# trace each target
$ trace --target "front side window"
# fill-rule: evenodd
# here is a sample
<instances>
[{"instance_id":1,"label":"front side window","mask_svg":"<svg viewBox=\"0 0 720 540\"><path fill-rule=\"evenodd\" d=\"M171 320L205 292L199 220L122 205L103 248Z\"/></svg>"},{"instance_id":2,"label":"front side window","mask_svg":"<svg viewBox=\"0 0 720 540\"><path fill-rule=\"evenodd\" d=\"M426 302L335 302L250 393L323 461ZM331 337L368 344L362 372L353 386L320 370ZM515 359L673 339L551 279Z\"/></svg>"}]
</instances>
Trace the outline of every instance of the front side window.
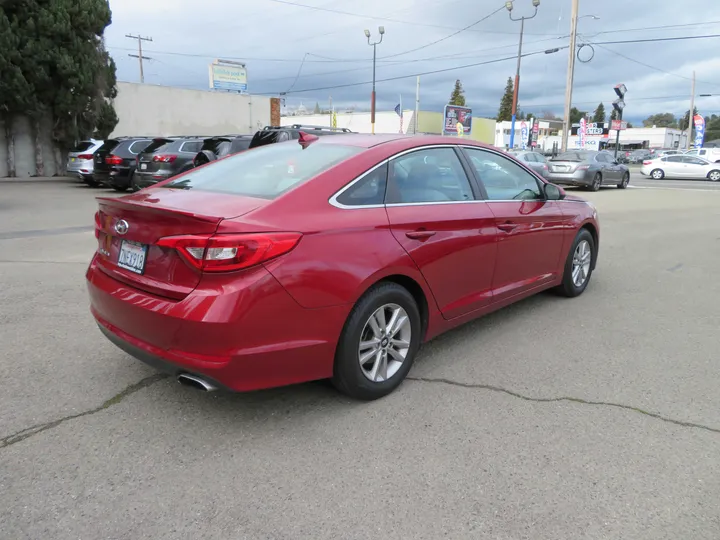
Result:
<instances>
[{"instance_id":1,"label":"front side window","mask_svg":"<svg viewBox=\"0 0 720 540\"><path fill-rule=\"evenodd\" d=\"M387 204L454 202L469 201L474 199L469 180L455 151L450 147L421 149L401 156L391 160L389 172L386 200Z\"/></svg>"},{"instance_id":2,"label":"front side window","mask_svg":"<svg viewBox=\"0 0 720 540\"><path fill-rule=\"evenodd\" d=\"M337 197L337 202L346 206L357 206L380 205L384 204L387 180L388 164L384 163L364 176L357 182Z\"/></svg>"},{"instance_id":3,"label":"front side window","mask_svg":"<svg viewBox=\"0 0 720 540\"><path fill-rule=\"evenodd\" d=\"M140 140L132 143L129 147L129 152L133 154L138 154L144 150L152 141L148 140Z\"/></svg>"},{"instance_id":4,"label":"front side window","mask_svg":"<svg viewBox=\"0 0 720 540\"><path fill-rule=\"evenodd\" d=\"M677 163L683 162L683 156L671 156L665 159L667 160L665 161Z\"/></svg>"},{"instance_id":5,"label":"front side window","mask_svg":"<svg viewBox=\"0 0 720 540\"><path fill-rule=\"evenodd\" d=\"M507 158L486 150L471 148L465 148L470 160L486 190L489 200L536 200L544 198L538 182L533 175Z\"/></svg>"},{"instance_id":6,"label":"front side window","mask_svg":"<svg viewBox=\"0 0 720 540\"><path fill-rule=\"evenodd\" d=\"M200 151L203 145L202 141L188 141L182 143L179 150L181 152L196 153Z\"/></svg>"},{"instance_id":7,"label":"front side window","mask_svg":"<svg viewBox=\"0 0 720 540\"><path fill-rule=\"evenodd\" d=\"M207 166L192 171L162 186L166 188L218 192L272 200L293 188L307 181L337 164L361 152L362 148L352 146L312 144L304 148L300 144L288 142L263 146L216 161Z\"/></svg>"}]
</instances>

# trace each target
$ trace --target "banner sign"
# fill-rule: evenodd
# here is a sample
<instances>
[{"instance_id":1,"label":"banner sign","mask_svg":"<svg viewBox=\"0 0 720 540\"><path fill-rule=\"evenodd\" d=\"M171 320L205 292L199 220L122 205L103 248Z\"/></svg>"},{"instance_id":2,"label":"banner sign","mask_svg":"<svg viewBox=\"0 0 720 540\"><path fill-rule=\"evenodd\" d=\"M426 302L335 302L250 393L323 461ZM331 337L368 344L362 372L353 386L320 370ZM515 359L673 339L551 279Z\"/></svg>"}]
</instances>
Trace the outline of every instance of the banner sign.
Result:
<instances>
[{"instance_id":1,"label":"banner sign","mask_svg":"<svg viewBox=\"0 0 720 540\"><path fill-rule=\"evenodd\" d=\"M603 123L587 122L585 119L585 135L589 137L601 137L605 138L609 137L610 123ZM571 135L579 136L580 123L571 125Z\"/></svg>"},{"instance_id":2,"label":"banner sign","mask_svg":"<svg viewBox=\"0 0 720 540\"><path fill-rule=\"evenodd\" d=\"M521 124L521 147L524 151L525 150L527 146L528 134L528 129L526 121L522 121Z\"/></svg>"},{"instance_id":3,"label":"banner sign","mask_svg":"<svg viewBox=\"0 0 720 540\"><path fill-rule=\"evenodd\" d=\"M472 124L472 109L470 108L452 105L446 105L444 109L444 114L443 135L449 135L466 136L471 134ZM460 132L460 128L462 128L462 135Z\"/></svg>"},{"instance_id":4,"label":"banner sign","mask_svg":"<svg viewBox=\"0 0 720 540\"><path fill-rule=\"evenodd\" d=\"M619 120L612 120L611 123L611 129L616 131L623 130L627 129L627 122Z\"/></svg>"},{"instance_id":5,"label":"banner sign","mask_svg":"<svg viewBox=\"0 0 720 540\"><path fill-rule=\"evenodd\" d=\"M243 93L247 92L247 71L244 66L223 64L216 61L209 65L209 75L210 89L232 91Z\"/></svg>"},{"instance_id":6,"label":"banner sign","mask_svg":"<svg viewBox=\"0 0 720 540\"><path fill-rule=\"evenodd\" d=\"M580 148L584 148L586 143L587 123L585 118L581 118L578 133L578 140Z\"/></svg>"},{"instance_id":7,"label":"banner sign","mask_svg":"<svg viewBox=\"0 0 720 540\"><path fill-rule=\"evenodd\" d=\"M538 143L539 127L539 121L535 120L533 125L532 132L531 145L532 147L536 147Z\"/></svg>"},{"instance_id":8,"label":"banner sign","mask_svg":"<svg viewBox=\"0 0 720 540\"><path fill-rule=\"evenodd\" d=\"M694 116L693 120L695 128L695 137L694 144L695 148L702 148L704 140L705 128L705 123L704 118L698 114Z\"/></svg>"}]
</instances>

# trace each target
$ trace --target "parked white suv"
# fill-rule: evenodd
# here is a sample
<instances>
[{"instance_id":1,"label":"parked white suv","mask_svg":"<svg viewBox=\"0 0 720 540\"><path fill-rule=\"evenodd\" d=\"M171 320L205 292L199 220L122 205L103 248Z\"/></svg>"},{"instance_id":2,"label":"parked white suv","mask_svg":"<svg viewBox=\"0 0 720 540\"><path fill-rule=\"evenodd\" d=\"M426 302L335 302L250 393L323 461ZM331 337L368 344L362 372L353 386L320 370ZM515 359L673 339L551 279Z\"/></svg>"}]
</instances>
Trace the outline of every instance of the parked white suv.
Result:
<instances>
[{"instance_id":1,"label":"parked white suv","mask_svg":"<svg viewBox=\"0 0 720 540\"><path fill-rule=\"evenodd\" d=\"M77 175L83 181L87 182L92 181L92 177L94 170L93 154L102 146L104 141L100 140L89 139L81 141L68 153L66 169L68 175Z\"/></svg>"}]
</instances>

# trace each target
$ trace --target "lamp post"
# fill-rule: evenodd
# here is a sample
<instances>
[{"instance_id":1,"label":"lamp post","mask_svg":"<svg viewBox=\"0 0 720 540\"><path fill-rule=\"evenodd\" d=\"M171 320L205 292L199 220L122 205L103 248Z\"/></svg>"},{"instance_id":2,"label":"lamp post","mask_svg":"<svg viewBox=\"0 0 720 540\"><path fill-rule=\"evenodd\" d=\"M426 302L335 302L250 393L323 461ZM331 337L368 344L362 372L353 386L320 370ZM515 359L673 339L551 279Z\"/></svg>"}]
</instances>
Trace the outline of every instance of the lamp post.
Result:
<instances>
[{"instance_id":1,"label":"lamp post","mask_svg":"<svg viewBox=\"0 0 720 540\"><path fill-rule=\"evenodd\" d=\"M377 41L371 41L371 34L369 30L365 28L364 32L369 44L373 47L373 57L372 80L371 107L371 133L375 134L375 120L376 98L375 84L376 76L376 46L382 42L385 31L384 26L379 26L378 31L380 36Z\"/></svg>"},{"instance_id":2,"label":"lamp post","mask_svg":"<svg viewBox=\"0 0 720 540\"><path fill-rule=\"evenodd\" d=\"M515 128L519 90L520 72L522 53L522 48L524 28L524 24L525 20L534 18L537 14L538 7L540 4L540 0L532 0L532 4L534 8L534 12L532 16L526 17L514 18L512 14L513 6L513 0L509 0L504 4L509 13L510 19L513 21L520 21L521 25L516 72L512 105L512 113L510 137L510 141L509 145L511 149L514 147Z\"/></svg>"},{"instance_id":3,"label":"lamp post","mask_svg":"<svg viewBox=\"0 0 720 540\"><path fill-rule=\"evenodd\" d=\"M571 126L570 119L570 115L574 77L575 61L576 55L577 27L579 19L588 17L597 20L601 17L593 15L578 16L579 6L579 0L573 0L572 3L569 51L564 110L563 117L563 126L561 148L562 153L567 151L568 136Z\"/></svg>"}]
</instances>

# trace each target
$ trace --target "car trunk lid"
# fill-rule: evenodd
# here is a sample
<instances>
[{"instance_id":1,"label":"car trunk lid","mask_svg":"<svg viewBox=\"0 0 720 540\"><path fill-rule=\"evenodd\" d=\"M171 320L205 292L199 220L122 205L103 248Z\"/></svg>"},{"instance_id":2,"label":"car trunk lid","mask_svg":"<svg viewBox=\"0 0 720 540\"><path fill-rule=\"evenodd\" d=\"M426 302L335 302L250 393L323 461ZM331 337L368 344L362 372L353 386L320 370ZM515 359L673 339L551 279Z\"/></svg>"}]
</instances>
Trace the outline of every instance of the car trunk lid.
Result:
<instances>
[{"instance_id":1,"label":"car trunk lid","mask_svg":"<svg viewBox=\"0 0 720 540\"><path fill-rule=\"evenodd\" d=\"M103 145L94 153L94 167L96 171L109 171L112 166L105 161L112 154L112 150L121 142L116 139L110 139L105 141Z\"/></svg>"},{"instance_id":2,"label":"car trunk lid","mask_svg":"<svg viewBox=\"0 0 720 540\"><path fill-rule=\"evenodd\" d=\"M188 265L176 251L156 245L160 238L171 236L213 234L222 220L238 217L252 211L267 202L258 199L207 192L193 192L163 188L158 188L119 198L98 198L99 210L96 216L96 235L98 239L98 253L97 264L106 274L138 289L163 297L179 300L188 295L199 283L201 276L200 272Z\"/></svg>"},{"instance_id":3,"label":"car trunk lid","mask_svg":"<svg viewBox=\"0 0 720 540\"><path fill-rule=\"evenodd\" d=\"M138 156L138 170L141 172L155 172L166 166L167 162L163 161L156 161L155 156L175 141L169 138L155 138ZM169 155L162 158L164 159L171 159Z\"/></svg>"},{"instance_id":4,"label":"car trunk lid","mask_svg":"<svg viewBox=\"0 0 720 540\"><path fill-rule=\"evenodd\" d=\"M546 165L548 165L550 172L559 173L572 173L576 171L577 167L583 163L580 161L551 161Z\"/></svg>"}]
</instances>

